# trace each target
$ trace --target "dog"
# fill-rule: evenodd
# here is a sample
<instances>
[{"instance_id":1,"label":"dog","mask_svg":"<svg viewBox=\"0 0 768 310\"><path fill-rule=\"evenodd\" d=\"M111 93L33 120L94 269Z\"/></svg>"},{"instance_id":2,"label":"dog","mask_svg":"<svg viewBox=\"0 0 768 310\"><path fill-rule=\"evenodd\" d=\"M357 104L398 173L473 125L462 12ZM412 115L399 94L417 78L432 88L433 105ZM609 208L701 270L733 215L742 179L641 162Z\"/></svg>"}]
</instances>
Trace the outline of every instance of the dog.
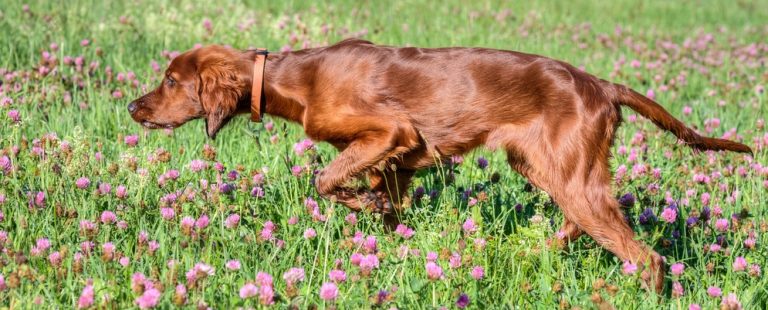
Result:
<instances>
[{"instance_id":1,"label":"dog","mask_svg":"<svg viewBox=\"0 0 768 310\"><path fill-rule=\"evenodd\" d=\"M605 81L563 62L541 56L511 51L477 48L427 48L381 46L359 39L348 39L331 46L270 55L262 50L240 50L219 46L207 46L183 53L171 61L160 86L129 104L128 109L133 119L147 128L175 128L193 119L205 118L207 135L211 138L236 114L249 113L256 122L265 113L299 123L312 140L329 142L340 151L337 157L316 175L315 186L321 196L333 199L356 211L369 210L391 215L399 211L413 175L418 170L467 152L481 145L505 151L510 166L552 197L564 214L561 231L567 240L573 240L585 233L619 258L642 266L644 284L657 292L662 291L665 268L661 257L650 247L636 240L611 191L612 174L609 168L610 149L621 118L621 105L630 108L696 150L722 150L751 153L749 146L731 141L701 136L668 113L661 105L625 86ZM367 174L371 188L350 188L347 183Z\"/></svg>"}]
</instances>

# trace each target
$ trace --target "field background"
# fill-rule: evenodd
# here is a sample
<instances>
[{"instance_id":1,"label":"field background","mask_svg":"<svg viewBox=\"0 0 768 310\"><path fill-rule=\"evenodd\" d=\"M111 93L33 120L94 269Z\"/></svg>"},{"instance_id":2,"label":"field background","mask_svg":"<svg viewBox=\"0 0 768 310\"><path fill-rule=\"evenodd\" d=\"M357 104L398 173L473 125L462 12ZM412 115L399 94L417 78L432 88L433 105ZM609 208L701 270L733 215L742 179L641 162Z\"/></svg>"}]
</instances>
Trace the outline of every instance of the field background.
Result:
<instances>
[{"instance_id":1,"label":"field background","mask_svg":"<svg viewBox=\"0 0 768 310\"><path fill-rule=\"evenodd\" d=\"M0 7L0 67L3 72L0 99L0 156L8 165L0 167L0 276L0 306L12 308L72 308L85 296L85 306L111 308L136 307L139 299L161 308L209 306L216 309L263 307L258 297L241 299L239 290L263 271L273 276L274 307L323 308L457 308L467 296L470 308L658 308L687 309L691 303L709 309L740 304L749 310L768 307L768 282L758 269L768 264L768 222L768 133L765 127L768 42L768 1L423 1L204 1L41 1L6 1ZM307 171L320 168L336 154L330 145L320 143L303 155L295 154L293 145L305 138L300 127L275 118L272 130L238 117L212 141L205 138L202 120L170 132L144 130L130 119L125 105L160 81L152 63L164 70L169 52L190 50L195 44L227 44L238 48L263 47L276 51L329 44L353 35L381 44L429 47L476 46L525 51L564 60L602 77L652 95L677 118L709 135L741 140L756 149L754 156L693 152L627 109L614 146L613 168L626 171L617 181L616 197L630 193L637 201L625 209L639 237L666 257L668 263L683 263L686 268L682 275L670 275L663 295L645 293L635 275L623 275L621 262L586 237L562 251L547 247L546 240L557 231L562 215L543 193L530 189L523 178L512 172L501 154L481 150L466 155L462 164L419 173L411 190L423 187L427 195L414 201L402 220L416 232L410 239L384 231L377 216L358 213L356 225L346 222L347 209L318 198ZM323 301L318 291L335 267L347 273L335 301ZM349 261L352 254L366 252L379 258L380 264L367 275ZM427 252L436 252L444 277L431 282L425 271ZM210 223L185 234L181 218L206 216ZM282 274L292 267L305 269L304 280L289 287ZM376 251L354 242L355 232L376 238ZM666 223L660 214L674 201L679 205L674 223ZM215 268L214 274L187 279L188 271L199 272L202 263ZM237 227L227 227L224 220L234 213L241 217ZM685 222L700 216L706 204L713 219ZM165 221L160 207L174 208L176 216ZM271 239L262 237L266 221L274 223ZM473 234L461 228L469 218L478 226ZM308 197L318 200L317 213L304 205ZM103 220L105 211L114 213L120 225ZM470 275L477 265L485 270L480 281ZM83 70L65 62L83 56ZM733 265L739 256L749 263L745 271ZM202 171L192 171L194 159L208 164ZM224 267L229 260L239 260L239 271ZM290 173L293 166L307 167L299 177ZM82 190L75 183L83 176L91 182ZM87 303L87 284L94 289L92 303ZM146 294L149 289L162 293L156 301ZM251 196L254 186L264 191L264 197ZM724 298L710 295L714 286L721 289ZM309 227L317 231L314 238L303 237ZM452 255L460 257L457 269L449 262ZM729 227L719 229L715 220L724 219ZM481 157L490 162L484 170L477 163ZM126 188L126 197L117 197L120 184ZM135 147L125 141L135 135L139 138ZM260 185L251 176L260 173L265 177ZM684 292L672 291L673 282L679 283ZM658 220L645 222L649 211ZM41 191L45 201L35 201Z\"/></svg>"}]
</instances>

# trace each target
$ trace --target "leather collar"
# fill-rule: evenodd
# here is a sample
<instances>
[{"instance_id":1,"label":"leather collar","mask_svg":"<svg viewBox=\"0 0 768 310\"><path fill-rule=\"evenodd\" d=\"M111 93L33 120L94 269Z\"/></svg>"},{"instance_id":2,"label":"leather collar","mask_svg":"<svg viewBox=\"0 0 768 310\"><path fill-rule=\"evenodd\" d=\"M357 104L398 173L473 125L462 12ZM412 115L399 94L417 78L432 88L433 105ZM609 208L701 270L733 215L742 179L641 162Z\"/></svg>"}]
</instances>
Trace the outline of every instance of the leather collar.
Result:
<instances>
[{"instance_id":1,"label":"leather collar","mask_svg":"<svg viewBox=\"0 0 768 310\"><path fill-rule=\"evenodd\" d=\"M265 65L268 52L266 48L257 48L255 60L254 62L251 95L251 104L250 108L251 112L251 121L256 122L261 122L266 106L266 99L263 90Z\"/></svg>"}]
</instances>

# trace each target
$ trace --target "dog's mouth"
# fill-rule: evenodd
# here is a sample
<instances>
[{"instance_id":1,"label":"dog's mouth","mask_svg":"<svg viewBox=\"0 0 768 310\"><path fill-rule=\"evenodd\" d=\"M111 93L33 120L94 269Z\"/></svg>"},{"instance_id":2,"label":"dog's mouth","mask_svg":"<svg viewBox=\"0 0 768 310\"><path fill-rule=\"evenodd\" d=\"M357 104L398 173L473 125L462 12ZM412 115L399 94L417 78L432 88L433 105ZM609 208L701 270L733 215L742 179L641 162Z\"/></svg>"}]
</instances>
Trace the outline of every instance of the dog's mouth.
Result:
<instances>
[{"instance_id":1,"label":"dog's mouth","mask_svg":"<svg viewBox=\"0 0 768 310\"><path fill-rule=\"evenodd\" d=\"M190 121L200 117L189 117L180 121L174 121L169 123L165 123L153 122L146 119L137 119L136 121L146 128L151 129L174 129L179 127Z\"/></svg>"},{"instance_id":2,"label":"dog's mouth","mask_svg":"<svg viewBox=\"0 0 768 310\"><path fill-rule=\"evenodd\" d=\"M147 128L152 129L172 129L179 126L175 126L172 124L161 124L148 121L147 122L146 120L141 122L141 125Z\"/></svg>"}]
</instances>

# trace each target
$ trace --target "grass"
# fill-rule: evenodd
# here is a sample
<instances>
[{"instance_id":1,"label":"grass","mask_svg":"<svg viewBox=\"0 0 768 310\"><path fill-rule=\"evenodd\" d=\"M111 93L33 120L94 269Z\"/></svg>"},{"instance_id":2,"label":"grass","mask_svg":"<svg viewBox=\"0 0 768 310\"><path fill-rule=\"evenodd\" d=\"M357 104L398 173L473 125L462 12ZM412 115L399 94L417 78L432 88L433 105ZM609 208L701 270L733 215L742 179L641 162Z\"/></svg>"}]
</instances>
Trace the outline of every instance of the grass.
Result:
<instances>
[{"instance_id":1,"label":"grass","mask_svg":"<svg viewBox=\"0 0 768 310\"><path fill-rule=\"evenodd\" d=\"M0 68L5 68L0 99L12 103L0 105L0 158L6 155L11 167L0 173L2 247L0 305L9 308L69 308L77 306L86 286L94 288L92 307L130 308L152 289L160 293L157 308L210 306L214 308L263 307L258 297L240 298L240 289L264 271L273 277L274 307L323 308L455 308L460 295L467 294L470 308L657 308L720 307L724 299L707 295L708 287L719 287L725 296L732 292L746 309L768 307L768 281L751 268L767 266L768 134L763 124L768 113L765 95L768 4L757 1L614 1L605 3L589 1L469 2L303 1L211 1L154 1L144 3L78 0L65 5L51 1L29 2L8 1L0 10ZM714 137L728 134L756 148L754 156L719 153L695 154L628 110L614 146L613 168L628 171L616 181L616 197L631 193L637 202L625 209L639 238L666 257L668 263L684 263L685 273L668 277L666 291L660 297L641 289L637 275L623 275L621 262L588 238L582 238L563 252L547 247L545 241L557 231L562 215L544 193L532 189L506 165L503 154L481 150L465 155L462 165L444 165L418 174L412 189L423 187L427 194L407 209L403 222L417 233L410 239L384 231L377 215L360 213L356 225L345 220L349 210L317 197L307 171L320 168L336 155L331 145L319 143L305 155L294 154L293 145L305 138L300 127L274 118L271 130L240 117L225 128L214 142L206 138L199 120L170 133L144 130L130 120L125 105L159 82L151 64L166 65L165 52L189 50L196 43L279 49L329 44L354 34L381 44L423 46L480 46L523 51L565 60L603 78L628 85L644 93L653 89L656 99L686 123ZM321 299L319 291L332 268L346 271L347 281L338 283L339 295L333 302ZM381 261L369 274L350 262L351 255L367 251ZM436 252L444 277L430 281L425 268L427 252ZM702 214L707 194L713 219L688 227L686 219ZM304 280L289 287L282 274L293 267L304 268ZM209 225L184 231L181 218L208 216ZM679 207L675 223L665 223L660 214L673 200ZM376 251L356 243L355 233L377 238ZM648 208L659 219L643 225L638 217ZM67 56L84 58L84 70L64 63ZM276 226L272 240L261 235L268 220ZM224 220L233 213L241 217L238 226L229 229ZM750 264L744 272L732 266L738 256ZM104 211L113 212L120 223L103 223ZM198 262L215 267L213 275L203 276ZM189 163L201 159L208 167L195 173ZM179 170L177 180L157 181L171 170ZM479 229L471 234L461 227L470 218ZM317 199L317 214L307 210L306 198ZM175 216L167 221L161 216L161 208L173 208ZM480 281L470 275L475 265L485 269ZM460 268L448 266L453 252L460 256ZM231 260L238 260L242 268L233 271L224 266ZM685 288L681 297L671 291L673 281ZM719 217L730 223L724 231L715 226ZM91 182L82 190L75 183L84 176ZM491 163L483 170L476 163L481 156ZM252 187L261 187L264 197L252 197ZM292 175L293 166L306 167L301 176ZM230 194L218 190L225 183L235 187ZM21 115L17 123L7 114L14 109ZM98 194L103 183L112 187L108 194ZM45 193L45 202L35 204L37 192ZM303 237L309 227L317 232L313 239ZM124 198L116 194L120 184L128 190ZM264 183L253 183L255 174L264 175ZM134 147L125 142L135 135L139 141ZM44 51L56 58L44 64ZM191 282L186 275L191 269L198 279ZM756 241L753 249L744 244L747 238ZM708 250L720 241L721 251ZM93 242L89 252L82 243ZM708 175L710 182L695 181ZM41 66L53 72L40 74ZM181 284L187 293L175 292Z\"/></svg>"}]
</instances>

